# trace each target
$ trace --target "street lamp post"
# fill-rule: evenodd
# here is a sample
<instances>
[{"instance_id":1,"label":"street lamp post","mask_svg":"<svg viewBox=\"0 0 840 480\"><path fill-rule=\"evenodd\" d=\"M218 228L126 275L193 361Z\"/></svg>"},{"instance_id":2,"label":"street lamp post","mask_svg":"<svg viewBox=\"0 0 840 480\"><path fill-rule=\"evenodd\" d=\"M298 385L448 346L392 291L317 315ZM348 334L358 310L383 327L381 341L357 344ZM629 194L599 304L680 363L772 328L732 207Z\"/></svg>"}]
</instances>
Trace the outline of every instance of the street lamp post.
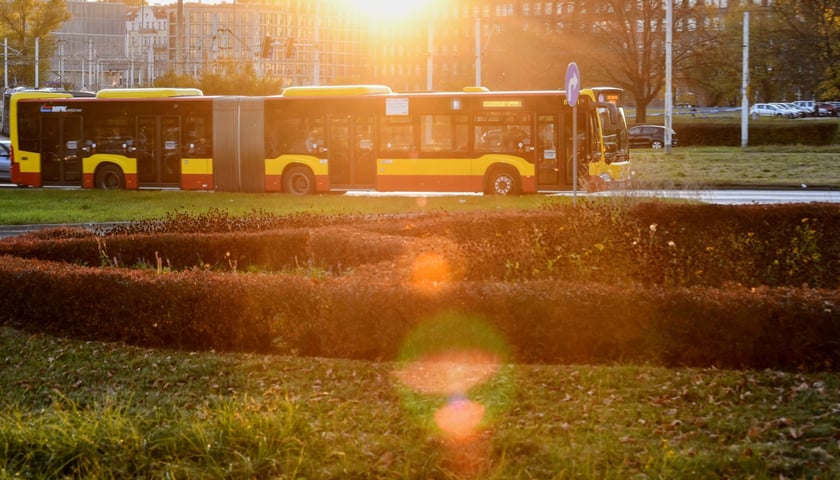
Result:
<instances>
[{"instance_id":1,"label":"street lamp post","mask_svg":"<svg viewBox=\"0 0 840 480\"><path fill-rule=\"evenodd\" d=\"M666 39L665 46L666 50L665 54L666 58L665 73L665 123L664 139L665 153L670 155L672 147L672 118L673 110L672 87L672 72L673 38L672 28L673 22L673 0L666 0Z\"/></svg>"}]
</instances>

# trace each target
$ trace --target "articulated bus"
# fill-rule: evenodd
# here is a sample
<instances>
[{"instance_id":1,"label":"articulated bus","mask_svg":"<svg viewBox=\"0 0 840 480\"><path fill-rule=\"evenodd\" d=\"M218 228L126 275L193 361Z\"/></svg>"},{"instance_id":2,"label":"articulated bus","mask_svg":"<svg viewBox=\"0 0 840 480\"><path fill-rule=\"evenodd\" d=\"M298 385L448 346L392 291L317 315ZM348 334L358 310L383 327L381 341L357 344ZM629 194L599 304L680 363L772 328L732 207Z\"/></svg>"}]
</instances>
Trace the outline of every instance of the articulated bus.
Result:
<instances>
[{"instance_id":1,"label":"articulated bus","mask_svg":"<svg viewBox=\"0 0 840 480\"><path fill-rule=\"evenodd\" d=\"M577 142L579 180L591 186L629 178L629 158L620 89L582 89L577 103L578 128L573 139L572 112L562 91L529 91L491 92L481 88L468 88L461 92L395 93L383 85L288 87L281 95L262 97L208 97L193 89L111 89L98 92L96 98L75 98L66 93L30 91L13 94L10 108L12 155L12 182L26 186L69 185L110 189L165 188L303 194L355 190L438 192L479 192L502 195L569 189L573 186L573 141Z\"/></svg>"},{"instance_id":2,"label":"articulated bus","mask_svg":"<svg viewBox=\"0 0 840 480\"><path fill-rule=\"evenodd\" d=\"M12 94L10 105L10 137L12 148L12 182L25 186L68 185L109 189L135 189L141 186L174 186L186 189L207 189L213 187L213 162L209 146L201 142L202 134L211 127L212 101L196 89L115 89L98 91L96 98L75 97L71 93L32 90Z\"/></svg>"}]
</instances>

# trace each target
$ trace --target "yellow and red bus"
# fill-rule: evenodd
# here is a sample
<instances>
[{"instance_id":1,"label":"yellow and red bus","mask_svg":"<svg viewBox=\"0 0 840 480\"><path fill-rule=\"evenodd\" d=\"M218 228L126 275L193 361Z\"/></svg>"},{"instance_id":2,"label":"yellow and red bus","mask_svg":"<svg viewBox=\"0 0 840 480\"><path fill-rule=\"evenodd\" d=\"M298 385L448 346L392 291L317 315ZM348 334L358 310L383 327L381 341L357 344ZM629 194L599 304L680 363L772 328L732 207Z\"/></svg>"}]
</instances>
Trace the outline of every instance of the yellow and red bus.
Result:
<instances>
[{"instance_id":1,"label":"yellow and red bus","mask_svg":"<svg viewBox=\"0 0 840 480\"><path fill-rule=\"evenodd\" d=\"M119 189L135 189L141 186L171 186L187 189L213 189L213 161L205 135L211 127L212 102L197 89L171 89L101 89L95 97L76 97L66 92L33 90L13 93L10 103L10 137L12 148L11 178L13 183L26 186L70 185L88 188Z\"/></svg>"},{"instance_id":2,"label":"yellow and red bus","mask_svg":"<svg viewBox=\"0 0 840 480\"><path fill-rule=\"evenodd\" d=\"M490 92L485 89L469 88L462 92L394 93L382 86L354 87L289 87L279 96L265 98L266 172L266 190L305 193L358 189L385 191L466 191L502 195L572 188L572 112L562 91L532 91ZM627 128L615 101L621 94L621 89L582 90L578 106L578 149L583 180L593 180L592 184L623 180L629 177L629 151L626 142L605 144L604 131L608 129L614 136ZM604 97L608 91L613 96L612 101L597 101L596 96Z\"/></svg>"},{"instance_id":3,"label":"yellow and red bus","mask_svg":"<svg viewBox=\"0 0 840 480\"><path fill-rule=\"evenodd\" d=\"M620 89L583 89L577 102L578 129L573 141L572 113L563 91L527 91L491 92L481 88L468 88L461 92L394 93L388 87L375 85L290 87L280 95L264 97L212 97L193 89L116 89L99 91L95 98L75 98L66 93L33 91L14 93L11 103L12 183L31 186L75 185L87 188L176 188L302 194L354 190L441 192L480 192L503 195L572 188L572 142L577 141L580 179L594 185L629 178L629 159L626 142L604 141L626 133L626 125L617 107Z\"/></svg>"}]
</instances>

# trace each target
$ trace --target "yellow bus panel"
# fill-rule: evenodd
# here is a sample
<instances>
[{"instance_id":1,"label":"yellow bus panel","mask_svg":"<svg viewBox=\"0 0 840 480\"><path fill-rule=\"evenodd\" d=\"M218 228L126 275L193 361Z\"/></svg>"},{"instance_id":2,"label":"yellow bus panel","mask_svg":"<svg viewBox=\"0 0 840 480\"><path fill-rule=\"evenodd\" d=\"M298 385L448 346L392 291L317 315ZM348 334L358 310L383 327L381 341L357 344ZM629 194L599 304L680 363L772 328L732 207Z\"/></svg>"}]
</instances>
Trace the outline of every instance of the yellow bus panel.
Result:
<instances>
[{"instance_id":1,"label":"yellow bus panel","mask_svg":"<svg viewBox=\"0 0 840 480\"><path fill-rule=\"evenodd\" d=\"M336 85L334 86L300 86L288 87L283 90L282 96L289 97L336 96L350 96L380 94L389 94L393 93L390 87L382 85Z\"/></svg>"},{"instance_id":2,"label":"yellow bus panel","mask_svg":"<svg viewBox=\"0 0 840 480\"><path fill-rule=\"evenodd\" d=\"M203 96L203 92L199 89L195 88L126 88L124 89L115 88L111 89L104 89L97 91L96 98L158 98L173 97L196 96Z\"/></svg>"},{"instance_id":3,"label":"yellow bus panel","mask_svg":"<svg viewBox=\"0 0 840 480\"><path fill-rule=\"evenodd\" d=\"M182 174L213 174L213 158L181 158L181 170Z\"/></svg>"}]
</instances>

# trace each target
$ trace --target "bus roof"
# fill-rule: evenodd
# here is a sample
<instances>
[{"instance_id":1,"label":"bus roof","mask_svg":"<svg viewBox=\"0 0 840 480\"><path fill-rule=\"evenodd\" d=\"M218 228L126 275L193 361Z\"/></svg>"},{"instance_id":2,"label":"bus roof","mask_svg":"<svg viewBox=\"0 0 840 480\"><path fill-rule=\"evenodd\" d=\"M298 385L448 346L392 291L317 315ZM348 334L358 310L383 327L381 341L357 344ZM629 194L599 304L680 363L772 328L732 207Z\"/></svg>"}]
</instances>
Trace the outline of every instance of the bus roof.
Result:
<instances>
[{"instance_id":1,"label":"bus roof","mask_svg":"<svg viewBox=\"0 0 840 480\"><path fill-rule=\"evenodd\" d=\"M203 96L203 92L199 89L195 88L115 88L111 89L104 89L100 90L96 93L97 98L147 98L170 97L197 96Z\"/></svg>"},{"instance_id":2,"label":"bus roof","mask_svg":"<svg viewBox=\"0 0 840 480\"><path fill-rule=\"evenodd\" d=\"M283 90L282 96L289 97L316 96L350 96L361 95L384 94L389 94L393 93L390 87L382 85L336 85L332 86L302 86L288 87Z\"/></svg>"},{"instance_id":3,"label":"bus roof","mask_svg":"<svg viewBox=\"0 0 840 480\"><path fill-rule=\"evenodd\" d=\"M11 97L16 101L23 99L28 99L32 98L36 99L41 98L71 98L74 96L72 93L64 91L48 90L23 90L14 92Z\"/></svg>"}]
</instances>

